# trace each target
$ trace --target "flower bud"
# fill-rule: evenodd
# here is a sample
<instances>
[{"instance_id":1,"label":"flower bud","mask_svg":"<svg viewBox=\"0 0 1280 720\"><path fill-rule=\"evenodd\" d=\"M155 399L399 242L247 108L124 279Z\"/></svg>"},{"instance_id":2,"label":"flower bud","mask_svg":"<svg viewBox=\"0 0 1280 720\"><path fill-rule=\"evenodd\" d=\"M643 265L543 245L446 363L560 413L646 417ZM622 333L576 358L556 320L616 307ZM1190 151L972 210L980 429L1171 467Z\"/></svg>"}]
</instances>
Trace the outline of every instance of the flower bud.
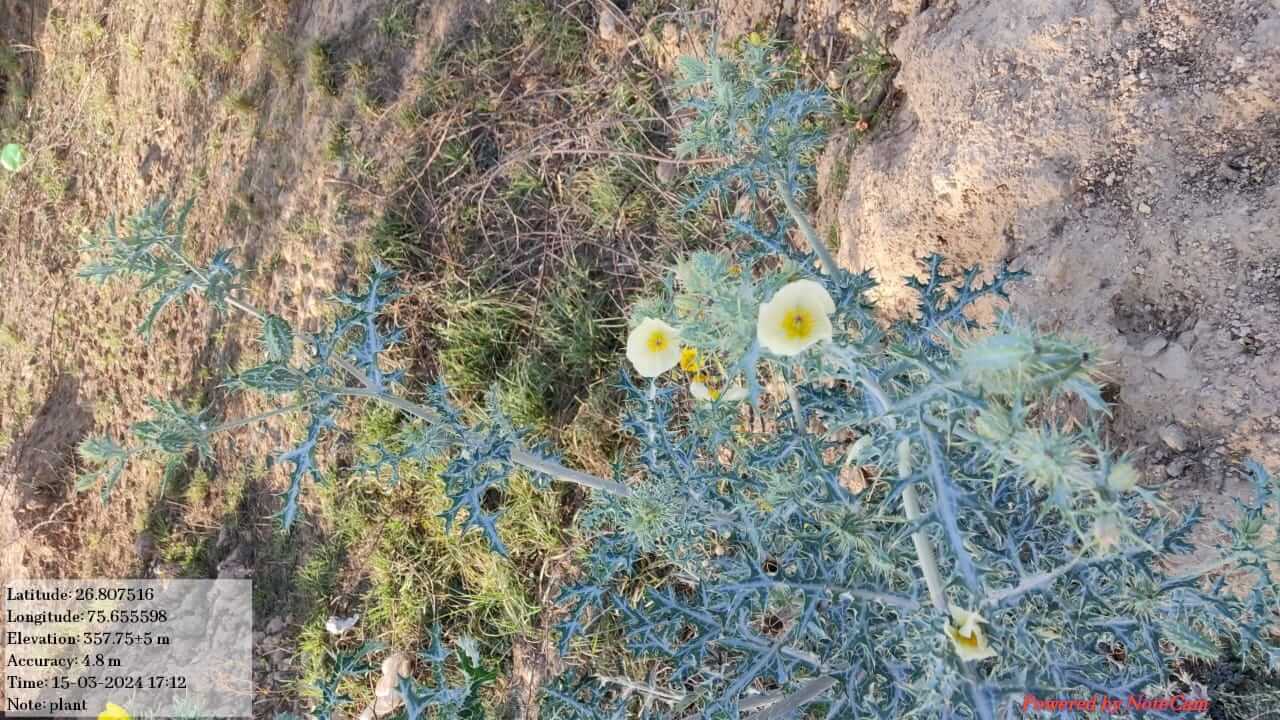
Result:
<instances>
[{"instance_id":1,"label":"flower bud","mask_svg":"<svg viewBox=\"0 0 1280 720\"><path fill-rule=\"evenodd\" d=\"M1132 464L1126 461L1117 463L1112 466L1107 476L1107 485L1113 492L1120 493L1132 491L1137 487L1139 476L1137 471Z\"/></svg>"},{"instance_id":2,"label":"flower bud","mask_svg":"<svg viewBox=\"0 0 1280 720\"><path fill-rule=\"evenodd\" d=\"M1009 372L1017 370L1034 354L1034 346L1025 338L1012 335L999 334L987 337L967 348L961 356L961 362L969 371L992 372Z\"/></svg>"}]
</instances>

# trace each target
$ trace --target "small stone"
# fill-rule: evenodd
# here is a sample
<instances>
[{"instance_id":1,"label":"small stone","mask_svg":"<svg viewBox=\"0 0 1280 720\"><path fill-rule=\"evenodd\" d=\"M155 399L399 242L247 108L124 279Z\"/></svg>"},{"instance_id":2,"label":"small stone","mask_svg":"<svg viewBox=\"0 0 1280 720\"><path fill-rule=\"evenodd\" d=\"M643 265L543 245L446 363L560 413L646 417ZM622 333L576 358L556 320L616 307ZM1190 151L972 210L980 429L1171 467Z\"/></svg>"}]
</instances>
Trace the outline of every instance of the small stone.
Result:
<instances>
[{"instance_id":1,"label":"small stone","mask_svg":"<svg viewBox=\"0 0 1280 720\"><path fill-rule=\"evenodd\" d=\"M826 78L826 85L828 89L833 92L837 92L843 87L844 79L838 69L832 67L828 72Z\"/></svg>"},{"instance_id":2,"label":"small stone","mask_svg":"<svg viewBox=\"0 0 1280 720\"><path fill-rule=\"evenodd\" d=\"M1159 354L1168 344L1166 339L1158 335L1147 340L1142 346L1140 352L1143 357L1152 358Z\"/></svg>"},{"instance_id":3,"label":"small stone","mask_svg":"<svg viewBox=\"0 0 1280 720\"><path fill-rule=\"evenodd\" d=\"M1178 423L1171 423L1162 428L1158 434L1162 442L1171 449L1177 452L1181 452L1185 451L1189 443L1189 439L1185 430Z\"/></svg>"},{"instance_id":4,"label":"small stone","mask_svg":"<svg viewBox=\"0 0 1280 720\"><path fill-rule=\"evenodd\" d=\"M1166 472L1169 477L1174 478L1180 477L1186 470L1190 466L1192 461L1187 456L1180 456L1171 461L1166 468Z\"/></svg>"},{"instance_id":5,"label":"small stone","mask_svg":"<svg viewBox=\"0 0 1280 720\"><path fill-rule=\"evenodd\" d=\"M182 573L182 566L175 562L164 562L155 567L153 571L153 576L159 579L172 578L176 578Z\"/></svg>"},{"instance_id":6,"label":"small stone","mask_svg":"<svg viewBox=\"0 0 1280 720\"><path fill-rule=\"evenodd\" d=\"M285 629L286 624L283 618L279 617L273 617L268 623L265 630L268 635L275 635L280 633Z\"/></svg>"},{"instance_id":7,"label":"small stone","mask_svg":"<svg viewBox=\"0 0 1280 720\"><path fill-rule=\"evenodd\" d=\"M1190 376L1191 364L1191 358L1189 353L1178 343L1169 344L1166 350L1153 361L1152 369L1163 378L1170 380L1182 380Z\"/></svg>"},{"instance_id":8,"label":"small stone","mask_svg":"<svg viewBox=\"0 0 1280 720\"><path fill-rule=\"evenodd\" d=\"M1137 207L1138 212L1143 215L1150 215L1152 211L1151 207L1147 203L1140 202Z\"/></svg>"},{"instance_id":9,"label":"small stone","mask_svg":"<svg viewBox=\"0 0 1280 720\"><path fill-rule=\"evenodd\" d=\"M325 627L327 632L332 635L341 635L350 630L359 621L360 615L356 614L349 617L331 616L327 619Z\"/></svg>"},{"instance_id":10,"label":"small stone","mask_svg":"<svg viewBox=\"0 0 1280 720\"><path fill-rule=\"evenodd\" d=\"M156 548L155 542L150 533L144 532L137 537L135 543L135 549L139 562L144 566L150 563L155 556Z\"/></svg>"},{"instance_id":11,"label":"small stone","mask_svg":"<svg viewBox=\"0 0 1280 720\"><path fill-rule=\"evenodd\" d=\"M678 168L675 162L668 161L662 161L657 164L655 174L658 181L664 184L669 184L675 180L678 174Z\"/></svg>"},{"instance_id":12,"label":"small stone","mask_svg":"<svg viewBox=\"0 0 1280 720\"><path fill-rule=\"evenodd\" d=\"M621 38L620 29L622 25L622 21L617 11L611 4L606 2L601 9L598 26L598 32L602 40L606 42L611 43Z\"/></svg>"}]
</instances>

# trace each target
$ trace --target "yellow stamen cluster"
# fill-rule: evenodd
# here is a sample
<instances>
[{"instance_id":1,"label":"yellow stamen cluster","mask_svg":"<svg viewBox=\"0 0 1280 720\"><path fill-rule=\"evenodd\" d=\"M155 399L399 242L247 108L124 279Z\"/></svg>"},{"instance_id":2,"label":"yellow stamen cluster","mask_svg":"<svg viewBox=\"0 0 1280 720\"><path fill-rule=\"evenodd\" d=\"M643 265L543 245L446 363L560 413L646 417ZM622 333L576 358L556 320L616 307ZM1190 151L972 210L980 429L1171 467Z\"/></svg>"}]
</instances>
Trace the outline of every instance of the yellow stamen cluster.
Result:
<instances>
[{"instance_id":1,"label":"yellow stamen cluster","mask_svg":"<svg viewBox=\"0 0 1280 720\"><path fill-rule=\"evenodd\" d=\"M692 347L687 347L682 350L680 361L680 367L687 373L693 374L698 373L701 368L698 351Z\"/></svg>"}]
</instances>

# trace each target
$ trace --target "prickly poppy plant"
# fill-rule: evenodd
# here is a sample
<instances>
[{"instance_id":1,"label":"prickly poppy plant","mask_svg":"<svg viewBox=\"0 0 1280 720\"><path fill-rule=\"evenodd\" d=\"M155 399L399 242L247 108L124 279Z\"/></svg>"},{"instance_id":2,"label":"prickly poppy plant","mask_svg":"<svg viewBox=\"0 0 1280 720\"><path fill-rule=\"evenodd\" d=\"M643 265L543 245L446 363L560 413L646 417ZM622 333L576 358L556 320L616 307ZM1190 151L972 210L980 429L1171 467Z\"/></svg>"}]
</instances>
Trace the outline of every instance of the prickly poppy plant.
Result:
<instances>
[{"instance_id":1,"label":"prickly poppy plant","mask_svg":"<svg viewBox=\"0 0 1280 720\"><path fill-rule=\"evenodd\" d=\"M1251 463L1252 496L1239 499L1234 518L1205 533L1199 509L1174 510L1141 485L1135 464L1108 446L1096 354L1081 342L1043 334L1007 316L980 328L977 305L1000 300L1019 272L950 269L941 257L926 258L923 276L906 281L920 300L911 316L891 321L875 312L871 277L839 269L801 209L829 103L821 93L798 90L768 45L748 43L737 57L684 62L693 119L680 150L726 158L724 166L700 178L692 206L737 194L749 198L730 226L751 248L734 255L699 253L681 262L661 294L634 307L622 386L628 397L623 426L632 443L611 479L569 470L490 408L486 424L468 425L439 384L416 390L382 360L400 336L381 316L395 296L391 274L378 270L362 291L337 296L338 318L322 334L306 335L243 300L228 253L198 265L183 251L183 213L159 204L97 238L91 277L138 276L159 294L156 311L180 296L203 295L216 311L243 311L262 326L263 362L228 380L231 387L280 397L278 409L258 418L216 423L208 415L157 401L155 418L135 425L131 445L97 437L82 448L106 491L137 456L150 453L178 462L208 452L210 435L290 411L309 415L305 436L278 456L292 471L281 520L293 522L306 481L318 478L316 448L349 402L384 402L414 418L394 444L372 448L370 468L395 483L400 466L446 456L447 522L482 532L503 553L495 528L501 517L480 500L517 469L595 489L581 524L591 540L559 602L559 646L571 669L545 688L542 714L552 718L1000 718L1028 716L1024 698L1164 696L1176 692L1169 677L1180 658L1216 659L1228 647L1255 667L1280 669L1280 646L1274 632L1280 594L1270 565L1280 561L1280 484ZM449 684L460 674L438 640L415 661L437 675L433 690L402 677L396 713L403 718L459 717L477 683ZM341 680L372 672L366 648L336 656L316 717L328 717L344 702ZM576 650L597 634L624 639L630 663L575 663ZM1179 717L1177 709L1156 709L1145 717Z\"/></svg>"}]
</instances>

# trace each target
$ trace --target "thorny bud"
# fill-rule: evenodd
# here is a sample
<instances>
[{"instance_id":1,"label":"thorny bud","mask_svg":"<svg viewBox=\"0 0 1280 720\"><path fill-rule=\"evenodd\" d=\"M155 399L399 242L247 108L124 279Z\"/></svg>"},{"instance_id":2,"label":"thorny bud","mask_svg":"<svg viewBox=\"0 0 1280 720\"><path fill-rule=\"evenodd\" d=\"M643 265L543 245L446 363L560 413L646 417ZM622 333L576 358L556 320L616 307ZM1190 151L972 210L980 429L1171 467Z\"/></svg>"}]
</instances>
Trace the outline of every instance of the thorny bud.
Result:
<instances>
[{"instance_id":1,"label":"thorny bud","mask_svg":"<svg viewBox=\"0 0 1280 720\"><path fill-rule=\"evenodd\" d=\"M1119 493L1130 492L1138 486L1139 474L1132 464L1126 461L1122 461L1113 465L1107 475L1107 485L1114 492Z\"/></svg>"}]
</instances>

